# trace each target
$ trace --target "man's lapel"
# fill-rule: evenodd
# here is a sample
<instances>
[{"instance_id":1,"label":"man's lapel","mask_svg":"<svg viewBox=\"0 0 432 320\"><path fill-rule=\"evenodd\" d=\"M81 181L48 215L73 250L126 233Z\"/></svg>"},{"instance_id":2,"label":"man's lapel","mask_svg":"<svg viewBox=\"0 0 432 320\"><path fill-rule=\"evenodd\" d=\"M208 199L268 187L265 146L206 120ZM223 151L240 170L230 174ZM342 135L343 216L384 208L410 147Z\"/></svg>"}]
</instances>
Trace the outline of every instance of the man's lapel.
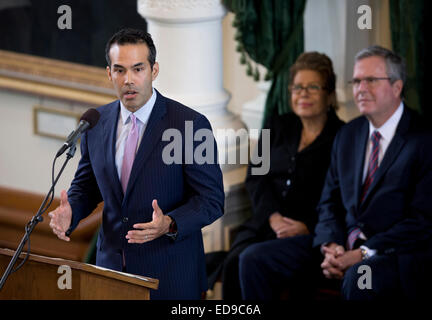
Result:
<instances>
[{"instance_id":1,"label":"man's lapel","mask_svg":"<svg viewBox=\"0 0 432 320\"><path fill-rule=\"evenodd\" d=\"M382 179L389 168L397 158L402 148L406 141L404 137L405 133L408 131L410 122L411 115L405 106L402 116L398 125L394 136L392 140L385 153L381 163L377 169L375 177L366 194L364 198L363 203L365 203L370 195L373 194L380 180Z\"/></svg>"},{"instance_id":2,"label":"man's lapel","mask_svg":"<svg viewBox=\"0 0 432 320\"><path fill-rule=\"evenodd\" d=\"M354 153L353 157L355 158L355 170L354 174L355 174L354 178L355 188L355 197L357 205L356 204L357 210L360 206L362 187L362 183L364 162L365 154L368 141L369 133L369 127L368 122L365 118L365 120L361 125L359 130L359 134L354 137L355 141L353 141L354 145Z\"/></svg>"},{"instance_id":3,"label":"man's lapel","mask_svg":"<svg viewBox=\"0 0 432 320\"><path fill-rule=\"evenodd\" d=\"M110 107L106 115L102 120L103 130L103 145L105 157L105 163L108 173L109 177L112 177L114 193L120 204L123 198L123 193L117 170L115 163L115 154L116 136L118 120L120 109L120 102L116 101Z\"/></svg>"},{"instance_id":4,"label":"man's lapel","mask_svg":"<svg viewBox=\"0 0 432 320\"><path fill-rule=\"evenodd\" d=\"M157 97L146 127L137 153L134 161L129 180L125 196L127 196L130 191L133 187L144 165L151 153L154 148L161 139L163 132L166 128L166 124L161 120L166 113L166 104L165 99L156 89Z\"/></svg>"}]
</instances>

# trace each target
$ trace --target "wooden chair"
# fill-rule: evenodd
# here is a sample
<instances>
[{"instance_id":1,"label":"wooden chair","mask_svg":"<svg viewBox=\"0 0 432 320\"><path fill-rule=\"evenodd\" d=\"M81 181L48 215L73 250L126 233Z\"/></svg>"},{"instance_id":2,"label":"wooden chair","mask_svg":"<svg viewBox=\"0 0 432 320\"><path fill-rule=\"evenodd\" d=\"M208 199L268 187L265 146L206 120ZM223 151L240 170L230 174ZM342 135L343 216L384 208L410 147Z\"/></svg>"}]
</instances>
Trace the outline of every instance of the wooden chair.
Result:
<instances>
[{"instance_id":1,"label":"wooden chair","mask_svg":"<svg viewBox=\"0 0 432 320\"><path fill-rule=\"evenodd\" d=\"M40 255L60 258L77 261L85 261L91 247L92 240L101 222L102 214L103 204L99 205L91 215L82 221L71 236L71 242L62 241L55 236L49 226L49 218L47 213L55 208L59 205L60 201L56 198L43 216L44 220L36 226L30 237L31 243L31 252ZM44 196L30 192L2 187L0 187L0 248L7 248L15 250L24 234L26 225L36 213L42 203ZM26 245L24 251L28 249Z\"/></svg>"}]
</instances>

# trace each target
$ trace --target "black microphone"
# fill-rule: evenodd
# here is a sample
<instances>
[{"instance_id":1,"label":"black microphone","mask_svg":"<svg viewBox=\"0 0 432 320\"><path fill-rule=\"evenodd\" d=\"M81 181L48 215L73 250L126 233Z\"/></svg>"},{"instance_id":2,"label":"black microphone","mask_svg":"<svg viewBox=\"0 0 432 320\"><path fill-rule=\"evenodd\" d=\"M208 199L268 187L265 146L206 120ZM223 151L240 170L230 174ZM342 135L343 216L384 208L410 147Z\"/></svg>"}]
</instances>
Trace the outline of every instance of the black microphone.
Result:
<instances>
[{"instance_id":1,"label":"black microphone","mask_svg":"<svg viewBox=\"0 0 432 320\"><path fill-rule=\"evenodd\" d=\"M60 156L69 148L74 145L81 135L81 134L90 129L94 127L97 123L100 117L100 113L95 109L91 108L86 111L81 117L77 129L71 132L66 141L58 151L56 157Z\"/></svg>"}]
</instances>

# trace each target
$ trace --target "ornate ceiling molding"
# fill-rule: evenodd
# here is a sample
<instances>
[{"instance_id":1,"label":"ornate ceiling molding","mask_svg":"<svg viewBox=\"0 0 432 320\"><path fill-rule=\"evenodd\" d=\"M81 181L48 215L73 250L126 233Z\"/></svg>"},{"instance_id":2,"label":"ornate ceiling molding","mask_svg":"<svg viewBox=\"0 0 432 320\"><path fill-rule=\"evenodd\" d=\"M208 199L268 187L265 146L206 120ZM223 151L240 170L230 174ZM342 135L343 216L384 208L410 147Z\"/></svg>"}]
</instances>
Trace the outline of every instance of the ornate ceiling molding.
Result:
<instances>
[{"instance_id":1,"label":"ornate ceiling molding","mask_svg":"<svg viewBox=\"0 0 432 320\"><path fill-rule=\"evenodd\" d=\"M222 5L221 0L138 0L137 7L138 5L138 12L147 19L153 19L153 20L165 23L189 23L206 21L222 19L226 12L226 8Z\"/></svg>"},{"instance_id":2,"label":"ornate ceiling molding","mask_svg":"<svg viewBox=\"0 0 432 320\"><path fill-rule=\"evenodd\" d=\"M0 50L0 88L40 95L67 100L81 102L96 105L104 104L116 99L112 86L107 77L105 69L73 63L18 53Z\"/></svg>"}]
</instances>

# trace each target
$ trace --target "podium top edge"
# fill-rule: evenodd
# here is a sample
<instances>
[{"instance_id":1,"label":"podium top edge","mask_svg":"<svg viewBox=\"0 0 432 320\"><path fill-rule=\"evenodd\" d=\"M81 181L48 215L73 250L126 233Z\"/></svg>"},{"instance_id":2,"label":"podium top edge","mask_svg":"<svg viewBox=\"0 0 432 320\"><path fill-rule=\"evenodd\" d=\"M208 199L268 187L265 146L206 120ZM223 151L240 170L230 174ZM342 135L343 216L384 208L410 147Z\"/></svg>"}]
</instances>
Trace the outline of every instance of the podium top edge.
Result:
<instances>
[{"instance_id":1,"label":"podium top edge","mask_svg":"<svg viewBox=\"0 0 432 320\"><path fill-rule=\"evenodd\" d=\"M40 263L44 263L52 265L67 265L76 270L80 270L86 272L99 275L105 277L115 279L133 284L147 287L153 289L157 289L159 284L159 280L153 278L132 274L117 271L77 261L68 260L60 258L56 258L33 254L31 253L29 256L28 260ZM15 250L4 248L0 248L0 255L10 256L11 257L15 254ZM19 259L23 259L27 254L24 250L20 255ZM17 264L19 263L17 260Z\"/></svg>"}]
</instances>

